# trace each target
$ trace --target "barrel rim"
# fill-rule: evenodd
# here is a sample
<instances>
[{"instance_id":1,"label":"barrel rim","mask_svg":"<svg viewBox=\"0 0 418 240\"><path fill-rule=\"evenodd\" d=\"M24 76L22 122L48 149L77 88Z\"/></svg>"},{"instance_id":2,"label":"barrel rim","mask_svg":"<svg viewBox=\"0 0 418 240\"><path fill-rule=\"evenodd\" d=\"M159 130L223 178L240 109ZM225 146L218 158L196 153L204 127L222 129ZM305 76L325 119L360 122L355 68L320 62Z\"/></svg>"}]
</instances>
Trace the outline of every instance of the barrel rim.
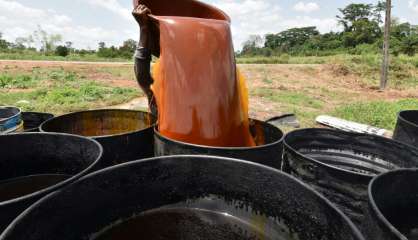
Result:
<instances>
[{"instance_id":1,"label":"barrel rim","mask_svg":"<svg viewBox=\"0 0 418 240\"><path fill-rule=\"evenodd\" d=\"M302 181L291 175L268 166L240 159L217 156L205 155L174 155L170 156L163 156L144 159L134 161L120 164L96 171L82 177L77 180L68 187L74 186L78 184L82 184L82 182L94 176L110 172L117 169L143 164L141 163L163 160L167 160L183 158L190 158L205 159L209 158L215 160L234 162L238 164L245 164L265 170L274 172L274 173L288 178L296 184L310 192L327 206L339 216L343 219L341 220L346 223L348 227L352 232L356 240L366 240L365 238L355 224L338 208L329 200L310 186ZM51 193L45 196L33 204L19 215L13 221L0 235L0 240L5 238L21 220L23 218L44 202L56 196L66 189L59 189L59 190Z\"/></svg>"},{"instance_id":2,"label":"barrel rim","mask_svg":"<svg viewBox=\"0 0 418 240\"><path fill-rule=\"evenodd\" d=\"M384 137L370 134L358 133L347 132L333 129L321 128L307 128L303 129L300 129L292 131L286 134L283 141L284 151L290 151L294 154L307 160L324 167L340 172L357 176L366 177L371 179L377 175L351 171L328 164L322 162L313 158L306 156L295 149L291 146L289 144L286 140L290 136L295 133L302 132L325 132L334 134L337 133L349 136L356 136L360 137L362 136L376 139L376 140L395 143L407 147L413 151L418 153L418 148L412 147L406 144L399 141L393 139L389 139Z\"/></svg>"},{"instance_id":3,"label":"barrel rim","mask_svg":"<svg viewBox=\"0 0 418 240\"><path fill-rule=\"evenodd\" d=\"M176 144L183 146L197 148L201 149L218 150L231 150L236 151L253 150L257 150L275 146L283 142L285 135L281 129L267 122L255 119L250 119L250 120L262 123L278 130L278 133L282 134L281 135L281 137L277 140L273 142L267 144L259 145L252 147L223 147L211 146L195 144L180 141L170 138L164 136L158 131L158 127L157 124L154 128L154 132L155 136L163 140L169 141Z\"/></svg>"},{"instance_id":4,"label":"barrel rim","mask_svg":"<svg viewBox=\"0 0 418 240\"><path fill-rule=\"evenodd\" d=\"M411 112L415 112L418 116L418 110L403 110L405 111L400 111L398 114L398 119L401 120L402 120L402 122L406 123L411 126L418 129L418 124L412 122L404 118L403 114Z\"/></svg>"},{"instance_id":5,"label":"barrel rim","mask_svg":"<svg viewBox=\"0 0 418 240\"><path fill-rule=\"evenodd\" d=\"M22 121L23 119L25 114L34 114L46 116L51 117L45 121L47 121L55 117L54 114L45 112L39 112L27 111L23 111L22 114ZM30 129L24 129L24 132L32 132L38 130L38 132L40 128L40 124L38 127L28 128Z\"/></svg>"},{"instance_id":6,"label":"barrel rim","mask_svg":"<svg viewBox=\"0 0 418 240\"><path fill-rule=\"evenodd\" d=\"M20 108L13 106L0 106L0 109L10 109L17 110L17 113L7 118L6 117L6 121L13 118L18 117L20 114L21 116L22 110Z\"/></svg>"},{"instance_id":7,"label":"barrel rim","mask_svg":"<svg viewBox=\"0 0 418 240\"><path fill-rule=\"evenodd\" d=\"M79 178L85 175L97 165L101 159L103 155L103 148L100 143L93 139L77 135L72 134L60 133L48 133L29 132L25 133L16 133L0 136L1 137L19 136L34 135L51 135L56 136L76 138L81 139L84 141L89 141L98 147L99 153L93 162L93 163L88 166L78 173L67 179L51 186L29 194L16 198L1 202L0 203L0 207L5 207L23 201L30 201L31 199L35 199L43 195L48 195L49 193L54 192L66 185L70 184Z\"/></svg>"},{"instance_id":8,"label":"barrel rim","mask_svg":"<svg viewBox=\"0 0 418 240\"><path fill-rule=\"evenodd\" d=\"M48 120L41 124L39 128L40 132L51 133L55 133L53 132L47 131L44 129L49 123L54 121L57 119L65 118L66 117L84 113L93 112L99 112L116 111L131 112L142 113L147 114L153 118L155 118L155 117L152 113L145 111L138 110L124 109L120 109L116 108L114 109L110 108L106 108L104 109L98 109L81 111L73 112L54 117ZM112 137L117 137L142 132L154 127L155 125L155 120L153 124L152 124L148 127L141 129L133 131L129 131L121 133L108 135L92 136L87 136L79 135L85 137L98 140L107 138ZM71 133L74 135L78 135L78 134Z\"/></svg>"},{"instance_id":9,"label":"barrel rim","mask_svg":"<svg viewBox=\"0 0 418 240\"><path fill-rule=\"evenodd\" d=\"M397 237L403 240L408 240L405 235L404 235L390 223L380 210L375 201L372 193L374 185L376 184L376 181L378 181L382 178L384 178L393 174L396 174L400 172L409 172L418 173L418 168L402 168L383 173L374 177L368 186L368 195L369 205L371 208L373 212L371 213L375 215L378 222L382 224L389 229L389 231Z\"/></svg>"},{"instance_id":10,"label":"barrel rim","mask_svg":"<svg viewBox=\"0 0 418 240\"><path fill-rule=\"evenodd\" d=\"M225 19L224 21L231 23L231 19L230 17L226 12L219 8L206 3L198 0L186 0L192 2L193 2L198 5L202 6L214 11L218 11ZM139 0L133 0L133 6L135 7L139 4L138 1Z\"/></svg>"}]
</instances>

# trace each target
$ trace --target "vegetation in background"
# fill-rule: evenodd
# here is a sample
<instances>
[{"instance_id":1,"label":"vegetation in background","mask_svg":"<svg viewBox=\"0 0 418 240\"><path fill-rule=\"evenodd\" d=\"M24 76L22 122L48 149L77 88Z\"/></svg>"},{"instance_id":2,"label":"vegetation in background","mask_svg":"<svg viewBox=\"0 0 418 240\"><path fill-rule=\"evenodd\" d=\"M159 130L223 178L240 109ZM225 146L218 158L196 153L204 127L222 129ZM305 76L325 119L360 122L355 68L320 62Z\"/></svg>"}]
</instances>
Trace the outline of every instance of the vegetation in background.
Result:
<instances>
[{"instance_id":1,"label":"vegetation in background","mask_svg":"<svg viewBox=\"0 0 418 240\"><path fill-rule=\"evenodd\" d=\"M104 42L100 42L98 50L75 49L72 42L68 41L61 45L57 45L63 42L62 36L58 34L49 34L40 27L39 25L38 28L33 34L26 37L20 37L15 40L15 42L9 42L3 39L0 31L0 59L14 59L18 60L22 59L37 60L68 60L101 61L126 61L131 60L137 44L134 40L130 39L126 40L120 47L113 46L107 47ZM33 47L38 45L39 49Z\"/></svg>"},{"instance_id":2,"label":"vegetation in background","mask_svg":"<svg viewBox=\"0 0 418 240\"><path fill-rule=\"evenodd\" d=\"M339 9L340 14L336 17L343 30L339 32L332 32L321 34L315 26L298 28L293 28L277 33L271 33L264 36L253 35L244 43L241 51L236 53L239 58L245 58L241 62L252 62L261 63L258 59L249 59L258 56L262 56L268 58L269 63L286 63L286 56L328 56L340 54L352 54L356 55L380 53L383 43L382 21L386 2L380 1L376 5L352 3L343 8ZM137 42L131 39L126 40L121 46L108 46L103 42L98 43L98 50L75 49L72 42L64 42L60 35L47 33L40 26L33 34L26 37L19 37L13 42L9 42L3 39L0 32L0 59L63 60L108 61L130 61L135 50ZM402 54L412 56L418 52L418 27L407 23L402 23L395 19L392 23L391 36L391 54L396 56ZM262 64L268 60L263 59ZM36 45L39 50L33 47Z\"/></svg>"},{"instance_id":3,"label":"vegetation in background","mask_svg":"<svg viewBox=\"0 0 418 240\"><path fill-rule=\"evenodd\" d=\"M285 54L275 57L265 57L261 56L249 57L243 57L237 58L237 62L241 64L327 64L332 65L335 69L336 75L344 76L349 75L357 75L362 83L363 87L370 88L378 85L380 79L381 55L372 53L370 54L356 55L344 54L316 57L312 56L308 57L300 56L292 56ZM413 56L399 55L391 58L391 63L389 71L389 76L391 80L389 83L390 87L396 89L403 89L418 86L418 55Z\"/></svg>"},{"instance_id":4,"label":"vegetation in background","mask_svg":"<svg viewBox=\"0 0 418 240\"><path fill-rule=\"evenodd\" d=\"M358 122L365 123L382 128L387 129L394 129L396 123L397 115L400 111L405 110L418 110L418 99L405 99L394 102L383 101L363 102L355 103L344 106L339 107L334 111L333 115L341 118Z\"/></svg>"},{"instance_id":5,"label":"vegetation in background","mask_svg":"<svg viewBox=\"0 0 418 240\"><path fill-rule=\"evenodd\" d=\"M242 50L237 55L237 63L278 64L328 64L335 73L335 81L339 83L339 77L354 75L356 87L360 88L366 92L378 85L381 64L382 30L383 2L376 5L366 4L351 4L341 9L337 19L343 28L342 32L331 32L322 34L314 27L291 28L278 33L261 36L253 35L246 41ZM17 105L26 110L43 111L59 113L119 104L140 95L139 90L110 86L90 80L81 73L61 69L44 69L34 68L30 73L16 73L7 70L0 73L0 105ZM262 80L263 86L256 86L249 91L253 98L261 99L276 111L296 113L303 127L315 127L314 119L317 115L327 114L388 129L393 129L398 111L406 109L418 109L418 98L393 101L389 101L373 96L374 101L370 102L366 99L359 103L359 94L348 93L347 86L336 89L318 87L312 90L307 86L300 90L277 86L282 79L276 79L265 72ZM127 40L120 46L109 46L103 42L99 43L97 50L75 49L72 42L64 42L61 36L48 34L40 28L30 36L18 38L12 43L3 39L0 32L0 59L13 59L83 61L131 61L136 45L135 40ZM407 97L416 97L413 92L418 86L418 27L395 19L392 23L391 40L390 88L397 90L405 90L413 93ZM114 66L104 66L96 69L99 74L109 74L114 78L134 79L133 73ZM310 66L296 71L307 71ZM297 80L298 74L289 81Z\"/></svg>"},{"instance_id":6,"label":"vegetation in background","mask_svg":"<svg viewBox=\"0 0 418 240\"><path fill-rule=\"evenodd\" d=\"M56 69L44 69L34 68L30 73L26 74L4 73L0 74L0 101L1 105L12 105L21 107L24 111L41 111L57 113L63 113L93 108L109 106L119 104L141 95L137 89L133 88L124 88L108 86L104 84L89 80L75 72L64 70L60 68Z\"/></svg>"},{"instance_id":7,"label":"vegetation in background","mask_svg":"<svg viewBox=\"0 0 418 240\"><path fill-rule=\"evenodd\" d=\"M382 16L385 9L385 3L380 1L377 5L367 4L350 4L344 8L339 9L340 13L337 17L338 22L343 28L343 32L332 32L320 34L316 27L311 27L293 28L274 34L268 34L263 37L256 35L251 36L244 44L242 51L237 55L241 57L262 56L268 57L275 56L280 56L284 54L304 56L326 56L345 53L354 54L361 54L380 53L383 43ZM405 54L411 56L415 55L418 51L418 26L411 25L410 23L401 23L396 19L392 21L391 38L391 53L396 56L400 54Z\"/></svg>"}]
</instances>

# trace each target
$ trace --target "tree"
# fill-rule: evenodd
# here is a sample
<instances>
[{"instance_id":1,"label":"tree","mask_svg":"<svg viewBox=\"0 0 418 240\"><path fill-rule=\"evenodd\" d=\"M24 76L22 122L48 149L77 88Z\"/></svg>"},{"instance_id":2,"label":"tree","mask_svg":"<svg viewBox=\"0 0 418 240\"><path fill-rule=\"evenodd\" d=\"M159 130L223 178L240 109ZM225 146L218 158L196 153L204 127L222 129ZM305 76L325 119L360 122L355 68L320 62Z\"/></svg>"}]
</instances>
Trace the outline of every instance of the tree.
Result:
<instances>
[{"instance_id":1,"label":"tree","mask_svg":"<svg viewBox=\"0 0 418 240\"><path fill-rule=\"evenodd\" d=\"M16 48L21 49L23 49L28 48L28 49L32 48L32 44L34 43L34 39L33 39L32 35L27 36L29 37L20 37L16 38L15 42Z\"/></svg>"},{"instance_id":2,"label":"tree","mask_svg":"<svg viewBox=\"0 0 418 240\"><path fill-rule=\"evenodd\" d=\"M10 43L6 41L6 40L2 38L3 36L3 35L0 31L0 49L8 49L10 45Z\"/></svg>"},{"instance_id":3,"label":"tree","mask_svg":"<svg viewBox=\"0 0 418 240\"><path fill-rule=\"evenodd\" d=\"M66 41L65 44L65 45L68 49L70 53L73 52L74 52L73 44L74 43L70 41Z\"/></svg>"},{"instance_id":4,"label":"tree","mask_svg":"<svg viewBox=\"0 0 418 240\"><path fill-rule=\"evenodd\" d=\"M344 27L344 31L347 32L351 32L353 27L354 23L360 20L368 20L370 16L372 16L373 5L371 4L349 4L349 5L342 9L341 8L337 9L341 12L342 16L337 15L338 22Z\"/></svg>"},{"instance_id":5,"label":"tree","mask_svg":"<svg viewBox=\"0 0 418 240\"><path fill-rule=\"evenodd\" d=\"M261 36L257 35L250 35L249 39L248 40L244 42L242 51L241 53L245 55L252 55L256 54L257 50L262 44L263 40Z\"/></svg>"},{"instance_id":6,"label":"tree","mask_svg":"<svg viewBox=\"0 0 418 240\"><path fill-rule=\"evenodd\" d=\"M33 35L34 35L34 38L40 43L41 47L41 51L45 52L43 53L48 53L55 50L56 44L62 41L62 36L59 34L49 34L41 28L42 27L38 25L38 30L35 31Z\"/></svg>"},{"instance_id":7,"label":"tree","mask_svg":"<svg viewBox=\"0 0 418 240\"><path fill-rule=\"evenodd\" d=\"M374 6L373 13L375 21L382 25L383 22L383 14L386 10L386 1L380 1Z\"/></svg>"},{"instance_id":8,"label":"tree","mask_svg":"<svg viewBox=\"0 0 418 240\"><path fill-rule=\"evenodd\" d=\"M129 40L124 41L122 46L119 49L119 55L122 57L127 58L131 58L133 55L137 46L137 42L136 41L132 39L127 39Z\"/></svg>"},{"instance_id":9,"label":"tree","mask_svg":"<svg viewBox=\"0 0 418 240\"><path fill-rule=\"evenodd\" d=\"M69 49L71 49L73 45L73 42L69 41L67 41L66 43L65 41L65 46Z\"/></svg>"},{"instance_id":10,"label":"tree","mask_svg":"<svg viewBox=\"0 0 418 240\"><path fill-rule=\"evenodd\" d=\"M390 41L392 52L396 54L403 53L411 56L418 52L418 26L411 25L410 23L400 23L396 19L392 21L391 34L391 39Z\"/></svg>"},{"instance_id":11,"label":"tree","mask_svg":"<svg viewBox=\"0 0 418 240\"><path fill-rule=\"evenodd\" d=\"M381 21L381 10L385 8L380 1L376 6L369 4L350 4L346 7L338 10L341 12L342 16L337 16L339 22L344 28L343 37L342 35L344 46L347 47L354 47L360 44L368 44L376 42L376 40L382 36L382 31L379 25Z\"/></svg>"},{"instance_id":12,"label":"tree","mask_svg":"<svg viewBox=\"0 0 418 240\"><path fill-rule=\"evenodd\" d=\"M20 37L16 38L14 47L15 49L24 50L26 48L25 43L26 43L26 39L23 37Z\"/></svg>"},{"instance_id":13,"label":"tree","mask_svg":"<svg viewBox=\"0 0 418 240\"><path fill-rule=\"evenodd\" d=\"M106 46L105 42L99 42L98 46L99 44L99 50L102 49L106 48Z\"/></svg>"},{"instance_id":14,"label":"tree","mask_svg":"<svg viewBox=\"0 0 418 240\"><path fill-rule=\"evenodd\" d=\"M319 36L319 31L313 25L312 27L292 28L281 32L277 34L270 34L266 35L265 42L264 46L270 48L275 49L279 48L282 50L287 51L292 48L303 45L310 39L315 36Z\"/></svg>"},{"instance_id":15,"label":"tree","mask_svg":"<svg viewBox=\"0 0 418 240\"><path fill-rule=\"evenodd\" d=\"M55 50L55 55L65 57L69 55L69 48L65 47L67 46L63 46L59 45L61 46L57 46Z\"/></svg>"}]
</instances>

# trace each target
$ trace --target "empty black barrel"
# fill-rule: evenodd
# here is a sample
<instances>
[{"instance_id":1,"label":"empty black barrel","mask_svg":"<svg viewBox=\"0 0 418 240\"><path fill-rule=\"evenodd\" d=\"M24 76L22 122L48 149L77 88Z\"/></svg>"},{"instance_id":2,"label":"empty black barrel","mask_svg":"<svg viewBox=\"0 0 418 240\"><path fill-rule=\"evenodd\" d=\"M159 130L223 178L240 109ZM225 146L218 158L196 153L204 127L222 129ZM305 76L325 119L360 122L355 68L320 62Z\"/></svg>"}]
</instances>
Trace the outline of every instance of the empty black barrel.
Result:
<instances>
[{"instance_id":1,"label":"empty black barrel","mask_svg":"<svg viewBox=\"0 0 418 240\"><path fill-rule=\"evenodd\" d=\"M408 168L418 166L418 150L402 143L373 135L349 133L336 130L326 129L305 129L293 131L285 136L284 143L283 171L287 172L297 177L312 186L333 202L349 216L356 224L361 225L364 223L365 215L365 209L367 209L367 188L369 183L374 176L384 172L399 168Z\"/></svg>"},{"instance_id":2,"label":"empty black barrel","mask_svg":"<svg viewBox=\"0 0 418 240\"><path fill-rule=\"evenodd\" d=\"M16 217L29 206L46 195L70 183L84 175L99 163L102 152L102 148L99 143L90 139L78 136L63 134L31 133L21 133L23 134L0 135L0 233Z\"/></svg>"},{"instance_id":3,"label":"empty black barrel","mask_svg":"<svg viewBox=\"0 0 418 240\"><path fill-rule=\"evenodd\" d=\"M262 121L250 119L250 130L256 142L257 146L253 147L215 147L198 145L177 141L166 137L160 134L156 128L155 131L155 156L181 155L185 154L200 155L211 155L236 158L258 163L278 169L280 169L283 145L282 146L283 136L283 132L279 129L271 124Z\"/></svg>"},{"instance_id":4,"label":"empty black barrel","mask_svg":"<svg viewBox=\"0 0 418 240\"><path fill-rule=\"evenodd\" d=\"M39 128L42 123L54 117L54 115L49 113L33 112L22 112L22 119L24 123L24 132L39 132Z\"/></svg>"},{"instance_id":5,"label":"empty black barrel","mask_svg":"<svg viewBox=\"0 0 418 240\"><path fill-rule=\"evenodd\" d=\"M369 203L371 215L371 224L369 225L370 235L374 237L373 239L386 240L414 240L418 239L418 219L417 215L418 211L418 169L402 169L383 174L373 179L369 186Z\"/></svg>"},{"instance_id":6,"label":"empty black barrel","mask_svg":"<svg viewBox=\"0 0 418 240\"><path fill-rule=\"evenodd\" d=\"M407 111L403 111L399 113L397 122L396 127L394 133L394 139L411 145L418 148L418 110L411 110Z\"/></svg>"},{"instance_id":7,"label":"empty black barrel","mask_svg":"<svg viewBox=\"0 0 418 240\"><path fill-rule=\"evenodd\" d=\"M152 157L154 156L153 141L153 127L154 119L149 113L140 111L115 109L105 109L101 110L95 110L71 113L54 118L45 122L40 128L42 132L55 132L75 134L96 139L103 147L104 151L102 165L99 167L102 168L129 161Z\"/></svg>"},{"instance_id":8,"label":"empty black barrel","mask_svg":"<svg viewBox=\"0 0 418 240\"><path fill-rule=\"evenodd\" d=\"M208 240L254 239L317 240L359 240L363 238L352 222L323 197L299 181L281 172L261 165L239 160L205 156L171 156L139 161L118 165L89 175L74 184L43 199L19 216L0 238L4 240L85 239L105 240L110 239L142 239L153 240L157 239Z\"/></svg>"}]
</instances>

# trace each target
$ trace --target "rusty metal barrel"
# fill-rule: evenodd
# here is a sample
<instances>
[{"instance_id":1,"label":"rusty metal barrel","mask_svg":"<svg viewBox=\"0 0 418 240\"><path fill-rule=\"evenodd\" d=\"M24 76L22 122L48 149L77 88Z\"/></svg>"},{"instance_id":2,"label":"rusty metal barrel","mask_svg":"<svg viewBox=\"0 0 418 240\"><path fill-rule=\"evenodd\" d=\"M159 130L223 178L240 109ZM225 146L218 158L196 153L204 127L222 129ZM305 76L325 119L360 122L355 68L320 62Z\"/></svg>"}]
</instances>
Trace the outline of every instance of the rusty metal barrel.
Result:
<instances>
[{"instance_id":1,"label":"rusty metal barrel","mask_svg":"<svg viewBox=\"0 0 418 240\"><path fill-rule=\"evenodd\" d=\"M59 116L49 120L42 124L40 128L42 132L54 132L74 134L92 138L98 141L103 147L104 151L102 164L100 167L102 168L134 160L152 157L154 155L153 140L153 131L154 117L147 112L130 110L114 109L103 109L96 110L77 112Z\"/></svg>"}]
</instances>

